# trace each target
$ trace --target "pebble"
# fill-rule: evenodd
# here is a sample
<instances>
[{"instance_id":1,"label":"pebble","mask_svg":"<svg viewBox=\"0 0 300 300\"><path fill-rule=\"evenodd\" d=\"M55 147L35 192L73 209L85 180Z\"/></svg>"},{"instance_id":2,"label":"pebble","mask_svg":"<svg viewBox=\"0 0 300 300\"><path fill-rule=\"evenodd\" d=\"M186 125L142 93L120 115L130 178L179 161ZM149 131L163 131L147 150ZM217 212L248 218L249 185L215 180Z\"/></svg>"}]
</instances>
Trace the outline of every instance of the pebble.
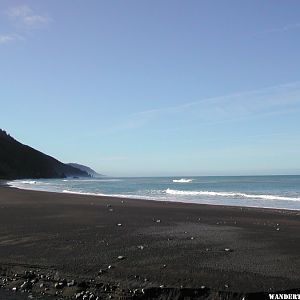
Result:
<instances>
[{"instance_id":1,"label":"pebble","mask_svg":"<svg viewBox=\"0 0 300 300\"><path fill-rule=\"evenodd\" d=\"M98 273L98 275L104 274L105 272L105 270L101 269L100 269Z\"/></svg>"},{"instance_id":2,"label":"pebble","mask_svg":"<svg viewBox=\"0 0 300 300\"><path fill-rule=\"evenodd\" d=\"M75 281L73 280L67 283L68 288L69 287L74 286L75 285Z\"/></svg>"},{"instance_id":3,"label":"pebble","mask_svg":"<svg viewBox=\"0 0 300 300\"><path fill-rule=\"evenodd\" d=\"M233 250L229 248L225 248L224 251L227 252L232 252Z\"/></svg>"},{"instance_id":4,"label":"pebble","mask_svg":"<svg viewBox=\"0 0 300 300\"><path fill-rule=\"evenodd\" d=\"M62 282L58 282L54 284L54 286L56 289L60 289L64 287L64 283Z\"/></svg>"}]
</instances>

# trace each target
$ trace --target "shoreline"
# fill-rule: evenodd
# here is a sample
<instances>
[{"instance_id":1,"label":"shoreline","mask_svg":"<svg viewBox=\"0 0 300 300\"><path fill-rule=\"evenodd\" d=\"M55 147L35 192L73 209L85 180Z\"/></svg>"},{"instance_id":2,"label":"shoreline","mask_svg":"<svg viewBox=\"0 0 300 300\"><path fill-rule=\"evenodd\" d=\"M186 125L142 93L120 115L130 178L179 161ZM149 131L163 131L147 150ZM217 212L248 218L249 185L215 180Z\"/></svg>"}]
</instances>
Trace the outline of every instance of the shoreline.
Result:
<instances>
[{"instance_id":1,"label":"shoreline","mask_svg":"<svg viewBox=\"0 0 300 300\"><path fill-rule=\"evenodd\" d=\"M292 211L296 212L300 212L300 209L283 208L277 207L278 208L271 207L249 206L233 205L219 204L203 203L187 202L181 201L177 201L158 199L143 198L138 196L136 197L130 196L114 195L110 195L91 193L78 192L68 191L62 191L60 192L56 191L42 190L38 190L27 188L21 187L23 188L13 186L8 184L10 181L5 180L1 185L1 180L0 183L0 187L3 186L8 187L13 189L37 192L51 193L62 194L66 194L86 196L97 197L102 198L100 197L107 198L115 198L133 200L145 201L164 202L176 203L184 205L186 204L201 205L215 206L228 207L251 208L249 209L260 209L281 210Z\"/></svg>"},{"instance_id":2,"label":"shoreline","mask_svg":"<svg viewBox=\"0 0 300 300\"><path fill-rule=\"evenodd\" d=\"M115 285L123 289L154 289L162 286L175 289L199 289L202 285L211 291L222 291L228 293L249 293L296 289L300 287L299 271L300 267L300 211L290 210L187 203L122 198L24 190L2 185L0 189L0 266L8 272L23 273L27 270L45 270L53 275L59 273L61 278L74 278L78 281L85 277L95 282ZM58 292L50 288L49 293ZM64 287L61 291L66 292L68 288Z\"/></svg>"}]
</instances>

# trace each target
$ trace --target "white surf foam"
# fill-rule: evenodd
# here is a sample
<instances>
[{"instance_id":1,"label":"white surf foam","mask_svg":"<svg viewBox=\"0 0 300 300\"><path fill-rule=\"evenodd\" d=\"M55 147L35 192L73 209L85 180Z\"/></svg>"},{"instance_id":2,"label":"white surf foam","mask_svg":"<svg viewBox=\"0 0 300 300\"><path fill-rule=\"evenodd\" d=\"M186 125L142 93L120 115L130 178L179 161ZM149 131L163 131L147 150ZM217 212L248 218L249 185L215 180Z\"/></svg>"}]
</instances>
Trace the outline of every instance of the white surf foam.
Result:
<instances>
[{"instance_id":1,"label":"white surf foam","mask_svg":"<svg viewBox=\"0 0 300 300\"><path fill-rule=\"evenodd\" d=\"M193 179L188 179L183 178L179 179L174 179L173 182L176 183L189 183L193 181Z\"/></svg>"},{"instance_id":2,"label":"white surf foam","mask_svg":"<svg viewBox=\"0 0 300 300\"><path fill-rule=\"evenodd\" d=\"M295 201L300 201L300 197L290 197L275 195L255 194L238 193L232 192L224 192L204 191L185 191L169 189L169 187L165 192L172 195L193 196L201 195L208 196L215 196L228 197L232 197L236 198L238 197L255 199L270 200L276 200Z\"/></svg>"},{"instance_id":3,"label":"white surf foam","mask_svg":"<svg viewBox=\"0 0 300 300\"><path fill-rule=\"evenodd\" d=\"M27 180L23 181L19 181L20 184L36 184L36 181L30 180Z\"/></svg>"},{"instance_id":4,"label":"white surf foam","mask_svg":"<svg viewBox=\"0 0 300 300\"><path fill-rule=\"evenodd\" d=\"M61 181L66 182L118 182L123 180L120 179L64 179Z\"/></svg>"}]
</instances>

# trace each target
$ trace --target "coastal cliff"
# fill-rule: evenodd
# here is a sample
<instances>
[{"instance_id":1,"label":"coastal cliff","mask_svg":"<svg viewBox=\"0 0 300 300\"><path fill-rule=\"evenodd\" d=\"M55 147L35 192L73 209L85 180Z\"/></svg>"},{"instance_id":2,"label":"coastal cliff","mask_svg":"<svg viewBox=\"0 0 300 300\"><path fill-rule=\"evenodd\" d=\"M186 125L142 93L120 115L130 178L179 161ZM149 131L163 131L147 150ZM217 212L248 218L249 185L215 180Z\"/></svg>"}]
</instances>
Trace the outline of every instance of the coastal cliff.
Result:
<instances>
[{"instance_id":1,"label":"coastal cliff","mask_svg":"<svg viewBox=\"0 0 300 300\"><path fill-rule=\"evenodd\" d=\"M70 176L87 177L91 176L86 172L69 165L67 165L59 161L52 157L19 142L12 137L3 130L0 129L0 179L10 179L33 178L62 178Z\"/></svg>"}]
</instances>

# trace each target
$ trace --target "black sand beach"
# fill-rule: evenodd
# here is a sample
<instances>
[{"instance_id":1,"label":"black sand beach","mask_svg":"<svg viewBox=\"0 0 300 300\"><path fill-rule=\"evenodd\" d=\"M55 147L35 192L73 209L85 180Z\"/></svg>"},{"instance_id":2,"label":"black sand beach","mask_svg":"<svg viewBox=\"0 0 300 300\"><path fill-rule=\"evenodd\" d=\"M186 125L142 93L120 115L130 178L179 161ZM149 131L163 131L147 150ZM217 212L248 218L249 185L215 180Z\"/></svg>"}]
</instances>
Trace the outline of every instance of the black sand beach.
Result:
<instances>
[{"instance_id":1,"label":"black sand beach","mask_svg":"<svg viewBox=\"0 0 300 300\"><path fill-rule=\"evenodd\" d=\"M51 295L70 297L76 294L83 299L78 293L88 289L95 294L101 290L101 299L130 299L134 294L141 299L151 299L144 296L152 289L152 293L157 293L157 288L167 291L168 297L155 299L181 299L178 295L173 297L167 288L186 289L197 289L212 293L211 291L228 293L228 299L249 293L282 291L300 288L300 211L295 211L172 203L115 198L39 192L15 189L7 187L0 187L0 283L4 289L20 288L21 283L30 282L28 290L33 292L33 296L41 292ZM19 299L5 297L0 295L0 299ZM200 299L195 296L189 299Z\"/></svg>"}]
</instances>

